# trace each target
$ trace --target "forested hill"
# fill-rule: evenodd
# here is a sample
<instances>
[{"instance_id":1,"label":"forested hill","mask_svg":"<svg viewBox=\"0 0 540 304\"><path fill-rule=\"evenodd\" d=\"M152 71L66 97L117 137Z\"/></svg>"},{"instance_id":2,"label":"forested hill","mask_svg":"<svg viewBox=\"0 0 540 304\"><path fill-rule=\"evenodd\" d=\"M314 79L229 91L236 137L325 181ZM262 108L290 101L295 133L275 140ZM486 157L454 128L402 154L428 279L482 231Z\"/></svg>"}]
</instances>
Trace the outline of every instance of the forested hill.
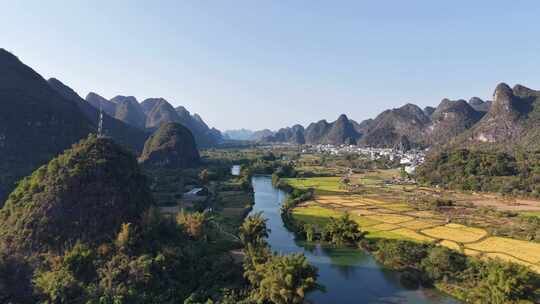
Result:
<instances>
[{"instance_id":1,"label":"forested hill","mask_svg":"<svg viewBox=\"0 0 540 304\"><path fill-rule=\"evenodd\" d=\"M540 198L540 152L520 152L508 153L504 152L458 149L431 154L424 163L418 168L416 176L419 182L431 185L438 185L446 188L471 191L485 191Z\"/></svg>"}]
</instances>

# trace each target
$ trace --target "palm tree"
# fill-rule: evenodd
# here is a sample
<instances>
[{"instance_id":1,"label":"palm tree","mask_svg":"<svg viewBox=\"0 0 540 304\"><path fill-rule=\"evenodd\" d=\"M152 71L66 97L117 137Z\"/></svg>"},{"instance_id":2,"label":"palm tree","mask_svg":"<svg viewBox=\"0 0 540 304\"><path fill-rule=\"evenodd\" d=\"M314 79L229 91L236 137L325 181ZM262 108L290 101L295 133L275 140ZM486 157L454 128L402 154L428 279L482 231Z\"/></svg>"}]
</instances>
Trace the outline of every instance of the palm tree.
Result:
<instances>
[{"instance_id":1,"label":"palm tree","mask_svg":"<svg viewBox=\"0 0 540 304\"><path fill-rule=\"evenodd\" d=\"M262 244L266 244L265 239L269 236L270 230L266 225L267 221L262 215L262 213L257 213L247 217L242 224L239 229L239 235L240 239L245 245L249 244L253 245Z\"/></svg>"}]
</instances>

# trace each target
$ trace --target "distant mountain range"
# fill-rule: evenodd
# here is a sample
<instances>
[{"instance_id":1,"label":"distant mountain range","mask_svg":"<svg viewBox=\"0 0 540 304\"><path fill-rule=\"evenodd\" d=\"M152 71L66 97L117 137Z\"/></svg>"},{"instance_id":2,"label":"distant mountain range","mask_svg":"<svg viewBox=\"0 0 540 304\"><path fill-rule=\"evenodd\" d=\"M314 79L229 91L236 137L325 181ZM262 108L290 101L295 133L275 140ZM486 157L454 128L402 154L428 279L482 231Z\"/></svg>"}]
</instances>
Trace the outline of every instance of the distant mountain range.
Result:
<instances>
[{"instance_id":1,"label":"distant mountain range","mask_svg":"<svg viewBox=\"0 0 540 304\"><path fill-rule=\"evenodd\" d=\"M332 144L336 145L349 144L364 146L408 149L443 145L453 141L470 129L475 129L477 125L481 125L484 116L491 116L492 102L483 100L477 97L473 97L468 101L443 99L437 107L427 107L423 109L410 103L398 108L386 110L373 119L365 120L359 123L342 115L335 121L330 123L325 120L309 124L307 129L300 125L283 128L270 135L262 137L259 141L272 143L315 144ZM534 96L537 92L518 85L521 95Z\"/></svg>"},{"instance_id":2,"label":"distant mountain range","mask_svg":"<svg viewBox=\"0 0 540 304\"><path fill-rule=\"evenodd\" d=\"M254 141L258 141L265 137L270 136L274 134L274 132L268 129L266 129L255 131L247 129L241 128L243 129L231 130L227 130L223 132L223 135L225 139L231 140Z\"/></svg>"},{"instance_id":3,"label":"distant mountain range","mask_svg":"<svg viewBox=\"0 0 540 304\"><path fill-rule=\"evenodd\" d=\"M306 128L300 125L296 125L278 130L275 134L264 137L260 140L268 142L285 142L297 144L357 144L358 139L362 137L363 131L360 125L353 121L348 119L346 115L342 115L335 121L330 123L325 120L321 120L315 123L312 123Z\"/></svg>"},{"instance_id":4,"label":"distant mountain range","mask_svg":"<svg viewBox=\"0 0 540 304\"><path fill-rule=\"evenodd\" d=\"M149 98L139 103L135 97L131 96L117 96L109 100L91 91L86 97L86 101L97 109L101 108L105 112L109 115L134 127L144 130L154 131L163 124L173 122L182 124L186 127L193 133L198 147L205 148L217 145L223 140L223 136L219 130L209 127L198 114L191 114L188 110L181 106L175 108L166 100L162 98Z\"/></svg>"}]
</instances>

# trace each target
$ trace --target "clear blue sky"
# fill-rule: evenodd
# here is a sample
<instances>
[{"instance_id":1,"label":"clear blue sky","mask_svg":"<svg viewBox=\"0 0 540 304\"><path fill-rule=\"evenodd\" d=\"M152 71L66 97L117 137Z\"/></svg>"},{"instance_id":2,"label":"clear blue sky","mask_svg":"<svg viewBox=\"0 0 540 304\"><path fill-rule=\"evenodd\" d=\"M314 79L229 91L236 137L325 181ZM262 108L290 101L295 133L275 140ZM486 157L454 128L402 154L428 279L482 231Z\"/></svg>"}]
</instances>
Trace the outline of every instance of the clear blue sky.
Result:
<instances>
[{"instance_id":1,"label":"clear blue sky","mask_svg":"<svg viewBox=\"0 0 540 304\"><path fill-rule=\"evenodd\" d=\"M489 98L497 82L518 83L540 90L540 1L313 1L233 1L75 1L12 1L2 6L0 21L0 46L12 52L45 77L58 77L84 97L91 90L110 98L118 94L135 96L141 100L148 97L164 97L174 105L183 105L191 111L199 113L211 125L223 130L232 128L273 129L298 123L304 124L321 119L335 120L341 112L358 121L374 116L383 110L411 102L421 106L438 104L442 98Z\"/></svg>"}]
</instances>

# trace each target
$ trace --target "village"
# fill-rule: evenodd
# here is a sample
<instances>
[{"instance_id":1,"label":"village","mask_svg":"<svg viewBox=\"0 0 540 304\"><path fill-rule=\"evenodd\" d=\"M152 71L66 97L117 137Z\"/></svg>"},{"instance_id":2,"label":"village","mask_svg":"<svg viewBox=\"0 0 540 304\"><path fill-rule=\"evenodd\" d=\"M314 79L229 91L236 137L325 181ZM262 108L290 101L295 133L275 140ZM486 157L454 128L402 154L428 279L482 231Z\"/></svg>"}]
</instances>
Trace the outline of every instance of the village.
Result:
<instances>
[{"instance_id":1,"label":"village","mask_svg":"<svg viewBox=\"0 0 540 304\"><path fill-rule=\"evenodd\" d=\"M427 150L423 150L413 149L406 151L390 148L382 148L362 147L354 145L338 145L323 144L319 145L307 146L300 151L303 153L315 153L335 155L356 154L367 157L371 160L377 160L385 157L391 161L399 161L399 164L404 167L405 171L409 174L414 174L417 166L421 164L425 161L425 157Z\"/></svg>"}]
</instances>

